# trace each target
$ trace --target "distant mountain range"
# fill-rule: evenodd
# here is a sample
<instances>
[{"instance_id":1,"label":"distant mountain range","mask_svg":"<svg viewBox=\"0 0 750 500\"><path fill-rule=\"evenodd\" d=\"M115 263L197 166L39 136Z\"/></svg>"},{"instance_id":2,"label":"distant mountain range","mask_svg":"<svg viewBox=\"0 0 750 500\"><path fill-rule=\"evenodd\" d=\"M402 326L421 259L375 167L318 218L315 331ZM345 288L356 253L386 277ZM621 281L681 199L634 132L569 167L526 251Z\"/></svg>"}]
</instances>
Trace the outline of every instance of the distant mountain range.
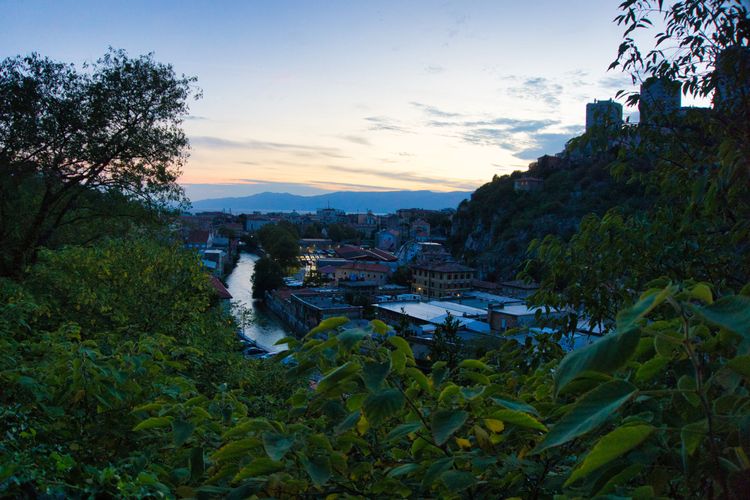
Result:
<instances>
[{"instance_id":1,"label":"distant mountain range","mask_svg":"<svg viewBox=\"0 0 750 500\"><path fill-rule=\"evenodd\" d=\"M244 197L221 198L201 200L193 202L193 211L231 211L237 213L259 211L303 211L312 212L320 208L333 208L351 212L363 212L370 210L375 213L391 213L402 208L418 208L436 210L447 208L456 208L460 202L470 197L471 192L435 192L424 190L420 191L358 192L336 192L311 196L303 196L286 193L276 193L266 192Z\"/></svg>"}]
</instances>

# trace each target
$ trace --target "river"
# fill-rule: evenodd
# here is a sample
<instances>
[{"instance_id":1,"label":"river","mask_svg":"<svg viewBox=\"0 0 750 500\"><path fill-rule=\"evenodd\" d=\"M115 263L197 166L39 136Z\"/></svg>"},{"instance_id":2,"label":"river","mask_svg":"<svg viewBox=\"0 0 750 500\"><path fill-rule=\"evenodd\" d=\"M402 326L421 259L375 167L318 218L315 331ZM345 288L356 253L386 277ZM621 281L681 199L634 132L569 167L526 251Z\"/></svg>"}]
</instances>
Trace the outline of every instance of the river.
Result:
<instances>
[{"instance_id":1,"label":"river","mask_svg":"<svg viewBox=\"0 0 750 500\"><path fill-rule=\"evenodd\" d=\"M274 343L282 338L292 335L291 331L286 328L283 323L252 299L252 279L255 263L259 258L256 254L241 253L238 263L227 279L227 288L233 298L233 313L242 325L244 319L243 335L247 338L253 340L262 348L270 352L278 352L286 349L285 345L278 346Z\"/></svg>"}]
</instances>

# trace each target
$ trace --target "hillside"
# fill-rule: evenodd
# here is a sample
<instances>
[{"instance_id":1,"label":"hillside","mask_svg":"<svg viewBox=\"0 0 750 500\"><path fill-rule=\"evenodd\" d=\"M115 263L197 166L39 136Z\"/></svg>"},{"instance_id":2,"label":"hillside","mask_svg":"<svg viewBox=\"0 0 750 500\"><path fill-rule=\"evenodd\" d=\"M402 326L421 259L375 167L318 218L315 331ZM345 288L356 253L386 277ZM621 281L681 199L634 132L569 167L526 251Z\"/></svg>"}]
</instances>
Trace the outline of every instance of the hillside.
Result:
<instances>
[{"instance_id":1,"label":"hillside","mask_svg":"<svg viewBox=\"0 0 750 500\"><path fill-rule=\"evenodd\" d=\"M523 262L530 241L551 234L567 239L574 234L582 217L590 213L600 214L617 205L624 206L626 211L647 207L649 202L642 187L616 180L611 176L609 166L615 157L606 155L595 159L567 160L557 162L556 166L532 163L528 172L518 172L500 177L495 176L492 181L478 188L469 199L461 203L454 217L450 245L454 254L479 269L484 278L510 279L515 276ZM544 188L535 192L514 192L514 180L525 176L544 179Z\"/></svg>"},{"instance_id":2,"label":"hillside","mask_svg":"<svg viewBox=\"0 0 750 500\"><path fill-rule=\"evenodd\" d=\"M423 190L419 191L357 192L336 192L312 196L302 196L285 193L275 193L267 192L245 197L223 198L194 201L193 206L194 211L229 210L236 212L269 211L314 211L320 208L331 207L349 212L370 210L376 213L391 213L402 208L419 208L433 210L455 207L470 196L470 192L437 192Z\"/></svg>"}]
</instances>

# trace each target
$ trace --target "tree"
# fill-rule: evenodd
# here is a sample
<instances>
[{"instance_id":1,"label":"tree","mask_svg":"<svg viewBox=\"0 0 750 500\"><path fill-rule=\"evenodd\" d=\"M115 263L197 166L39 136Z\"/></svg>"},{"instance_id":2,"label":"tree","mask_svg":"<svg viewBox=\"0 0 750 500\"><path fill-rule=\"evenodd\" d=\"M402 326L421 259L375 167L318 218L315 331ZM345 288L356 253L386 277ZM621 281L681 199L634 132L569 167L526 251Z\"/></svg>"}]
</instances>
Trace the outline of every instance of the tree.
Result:
<instances>
[{"instance_id":1,"label":"tree","mask_svg":"<svg viewBox=\"0 0 750 500\"><path fill-rule=\"evenodd\" d=\"M155 61L151 54L131 59L124 51L111 50L95 63L79 68L35 55L8 58L0 62L0 213L0 243L6 252L0 263L0 274L19 276L27 265L35 261L39 248L47 245L62 228L84 220L104 220L121 215L86 204L86 194L93 192L124 197L153 209L165 209L185 199L176 181L187 154L188 140L179 125L188 112L187 99L196 92L191 88L195 79L176 75L172 67Z\"/></svg>"},{"instance_id":2,"label":"tree","mask_svg":"<svg viewBox=\"0 0 750 500\"><path fill-rule=\"evenodd\" d=\"M282 269L278 263L272 259L267 257L263 257L256 262L252 279L253 281L253 298L259 299L263 299L265 292L278 288L283 286L283 280L284 274Z\"/></svg>"},{"instance_id":3,"label":"tree","mask_svg":"<svg viewBox=\"0 0 750 500\"><path fill-rule=\"evenodd\" d=\"M448 367L452 369L456 367L459 360L459 355L462 349L462 341L458 334L460 327L460 323L449 311L442 325L437 325L433 338L433 343L431 347L430 356L433 361L445 361Z\"/></svg>"}]
</instances>

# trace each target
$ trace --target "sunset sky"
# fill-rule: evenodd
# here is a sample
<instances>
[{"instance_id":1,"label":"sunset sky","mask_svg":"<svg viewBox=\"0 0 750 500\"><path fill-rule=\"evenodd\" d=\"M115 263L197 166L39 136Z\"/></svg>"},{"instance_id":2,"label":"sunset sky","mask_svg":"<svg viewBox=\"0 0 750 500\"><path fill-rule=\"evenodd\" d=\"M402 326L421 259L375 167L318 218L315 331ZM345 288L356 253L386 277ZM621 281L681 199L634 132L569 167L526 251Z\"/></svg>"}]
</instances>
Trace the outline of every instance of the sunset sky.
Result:
<instances>
[{"instance_id":1,"label":"sunset sky","mask_svg":"<svg viewBox=\"0 0 750 500\"><path fill-rule=\"evenodd\" d=\"M631 89L629 77L619 72L607 72L621 38L621 29L612 23L619 0L525 1L274 1L198 2L20 1L0 0L0 57L37 52L58 60L78 63L95 60L111 46L126 49L132 56L153 51L157 60L172 63L177 72L196 76L204 97L191 105L191 115L184 125L191 141L192 154L181 181L193 199L233 196L269 191L308 194L339 190L389 190L393 189L472 190L498 175L525 168L537 156L559 152L567 140L583 131L586 102L613 97L618 88Z\"/></svg>"}]
</instances>

